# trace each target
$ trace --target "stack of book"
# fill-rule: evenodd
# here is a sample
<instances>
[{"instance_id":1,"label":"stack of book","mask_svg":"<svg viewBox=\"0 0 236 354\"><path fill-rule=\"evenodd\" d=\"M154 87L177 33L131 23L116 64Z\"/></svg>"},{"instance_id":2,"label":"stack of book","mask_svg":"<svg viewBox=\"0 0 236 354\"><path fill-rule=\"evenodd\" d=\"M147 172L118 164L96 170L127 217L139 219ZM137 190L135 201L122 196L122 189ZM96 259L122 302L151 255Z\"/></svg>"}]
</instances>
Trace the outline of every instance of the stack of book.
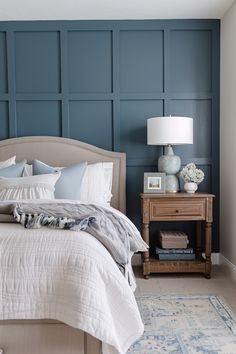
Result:
<instances>
[{"instance_id":1,"label":"stack of book","mask_svg":"<svg viewBox=\"0 0 236 354\"><path fill-rule=\"evenodd\" d=\"M195 258L195 254L193 248L189 247L188 246L189 242L187 234L181 231L160 231L159 233L158 242L159 240L159 245L156 249L156 254L160 261L161 260L194 260Z\"/></svg>"},{"instance_id":2,"label":"stack of book","mask_svg":"<svg viewBox=\"0 0 236 354\"><path fill-rule=\"evenodd\" d=\"M179 249L164 249L156 247L156 253L158 257L159 260L195 260L195 255L193 251L193 248Z\"/></svg>"}]
</instances>

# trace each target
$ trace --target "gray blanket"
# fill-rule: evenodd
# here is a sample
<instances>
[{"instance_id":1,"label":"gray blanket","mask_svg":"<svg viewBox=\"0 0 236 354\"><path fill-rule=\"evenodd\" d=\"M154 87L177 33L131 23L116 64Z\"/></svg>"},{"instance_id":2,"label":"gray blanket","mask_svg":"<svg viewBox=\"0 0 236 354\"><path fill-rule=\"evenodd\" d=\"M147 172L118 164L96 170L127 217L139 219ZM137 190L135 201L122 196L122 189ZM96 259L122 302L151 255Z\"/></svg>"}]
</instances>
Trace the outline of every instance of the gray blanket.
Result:
<instances>
[{"instance_id":1,"label":"gray blanket","mask_svg":"<svg viewBox=\"0 0 236 354\"><path fill-rule=\"evenodd\" d=\"M32 203L14 203L6 205L0 205L0 213L7 214L13 214L16 221L21 223L27 228L33 228L45 225L56 228L63 228L75 230L85 230L101 242L107 249L120 267L125 267L128 263L130 259L130 252L145 251L147 246L142 239L138 231L131 222L124 216L119 215L114 210L90 204L77 204L58 202L60 203L42 203L38 204Z\"/></svg>"}]
</instances>

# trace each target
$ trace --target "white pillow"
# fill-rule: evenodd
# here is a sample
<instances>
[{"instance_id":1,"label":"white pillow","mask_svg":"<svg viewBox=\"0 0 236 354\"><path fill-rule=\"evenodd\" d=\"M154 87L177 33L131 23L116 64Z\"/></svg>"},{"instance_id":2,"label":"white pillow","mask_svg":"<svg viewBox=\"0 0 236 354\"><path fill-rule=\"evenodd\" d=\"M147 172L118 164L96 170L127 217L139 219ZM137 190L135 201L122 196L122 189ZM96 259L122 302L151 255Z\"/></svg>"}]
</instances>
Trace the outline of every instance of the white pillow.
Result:
<instances>
[{"instance_id":1,"label":"white pillow","mask_svg":"<svg viewBox=\"0 0 236 354\"><path fill-rule=\"evenodd\" d=\"M113 167L113 162L99 162L92 164L88 164L82 181L81 188L81 195L80 200L84 203L88 203L109 205L112 197L112 189ZM32 176L32 165L26 164L23 176ZM59 169L64 167L56 167Z\"/></svg>"},{"instance_id":2,"label":"white pillow","mask_svg":"<svg viewBox=\"0 0 236 354\"><path fill-rule=\"evenodd\" d=\"M3 178L5 177L0 178L0 201L9 200L21 200L44 199L54 199L54 195L55 185L57 181L60 176L60 172L56 172L58 173L41 175L15 178Z\"/></svg>"},{"instance_id":3,"label":"white pillow","mask_svg":"<svg viewBox=\"0 0 236 354\"><path fill-rule=\"evenodd\" d=\"M32 176L33 175L32 168L32 164L26 164L24 169L23 176L23 177L28 176Z\"/></svg>"},{"instance_id":4,"label":"white pillow","mask_svg":"<svg viewBox=\"0 0 236 354\"><path fill-rule=\"evenodd\" d=\"M102 162L102 164L104 171L105 181L106 187L105 194L107 202L110 204L110 203L112 196L112 190L113 172L113 163L111 162Z\"/></svg>"},{"instance_id":5,"label":"white pillow","mask_svg":"<svg viewBox=\"0 0 236 354\"><path fill-rule=\"evenodd\" d=\"M87 165L87 167L82 181L81 188L81 193L80 198L81 202L86 203L109 205L112 197L111 189L112 191L112 180L113 162L99 162L97 163Z\"/></svg>"},{"instance_id":6,"label":"white pillow","mask_svg":"<svg viewBox=\"0 0 236 354\"><path fill-rule=\"evenodd\" d=\"M15 163L16 156L14 156L4 161L0 161L0 169L8 167L14 165Z\"/></svg>"}]
</instances>

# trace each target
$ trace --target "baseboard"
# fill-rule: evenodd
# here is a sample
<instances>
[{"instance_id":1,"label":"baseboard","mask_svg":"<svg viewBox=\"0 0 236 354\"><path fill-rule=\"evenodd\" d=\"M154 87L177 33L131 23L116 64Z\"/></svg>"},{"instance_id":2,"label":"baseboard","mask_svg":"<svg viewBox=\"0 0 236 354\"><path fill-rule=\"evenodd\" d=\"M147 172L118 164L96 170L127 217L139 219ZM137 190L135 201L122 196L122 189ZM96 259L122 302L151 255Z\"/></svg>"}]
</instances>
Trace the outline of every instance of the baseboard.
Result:
<instances>
[{"instance_id":1,"label":"baseboard","mask_svg":"<svg viewBox=\"0 0 236 354\"><path fill-rule=\"evenodd\" d=\"M132 258L132 265L135 266L141 266L142 262L141 257L141 253L136 253ZM220 263L220 253L212 253L211 257L212 261L212 264L215 265L219 265Z\"/></svg>"},{"instance_id":2,"label":"baseboard","mask_svg":"<svg viewBox=\"0 0 236 354\"><path fill-rule=\"evenodd\" d=\"M211 258L212 260L212 264L215 265L219 265L220 263L220 253L212 253Z\"/></svg>"},{"instance_id":3,"label":"baseboard","mask_svg":"<svg viewBox=\"0 0 236 354\"><path fill-rule=\"evenodd\" d=\"M236 266L232 263L225 257L221 254L220 255L220 264L221 264L227 267L227 269L229 272L231 277L236 281Z\"/></svg>"},{"instance_id":4,"label":"baseboard","mask_svg":"<svg viewBox=\"0 0 236 354\"><path fill-rule=\"evenodd\" d=\"M212 253L211 256L211 260L213 265L219 265L220 263L220 253ZM205 257L205 253L203 253L204 258Z\"/></svg>"}]
</instances>

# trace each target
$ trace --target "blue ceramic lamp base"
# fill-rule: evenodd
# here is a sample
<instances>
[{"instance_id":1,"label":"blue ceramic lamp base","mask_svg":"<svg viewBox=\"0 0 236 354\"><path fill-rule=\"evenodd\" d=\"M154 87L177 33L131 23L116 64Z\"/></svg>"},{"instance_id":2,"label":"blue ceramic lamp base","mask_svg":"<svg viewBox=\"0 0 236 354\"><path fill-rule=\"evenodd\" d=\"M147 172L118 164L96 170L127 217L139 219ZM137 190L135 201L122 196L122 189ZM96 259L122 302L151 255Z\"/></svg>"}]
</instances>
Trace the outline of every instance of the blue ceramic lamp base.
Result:
<instances>
[{"instance_id":1,"label":"blue ceramic lamp base","mask_svg":"<svg viewBox=\"0 0 236 354\"><path fill-rule=\"evenodd\" d=\"M171 145L167 145L166 147L165 145L165 155L163 155L159 158L158 163L158 171L166 173L166 193L177 193L179 190L179 180L177 176L175 175L179 172L181 165L181 160L179 156L175 155L174 154L173 150Z\"/></svg>"}]
</instances>

